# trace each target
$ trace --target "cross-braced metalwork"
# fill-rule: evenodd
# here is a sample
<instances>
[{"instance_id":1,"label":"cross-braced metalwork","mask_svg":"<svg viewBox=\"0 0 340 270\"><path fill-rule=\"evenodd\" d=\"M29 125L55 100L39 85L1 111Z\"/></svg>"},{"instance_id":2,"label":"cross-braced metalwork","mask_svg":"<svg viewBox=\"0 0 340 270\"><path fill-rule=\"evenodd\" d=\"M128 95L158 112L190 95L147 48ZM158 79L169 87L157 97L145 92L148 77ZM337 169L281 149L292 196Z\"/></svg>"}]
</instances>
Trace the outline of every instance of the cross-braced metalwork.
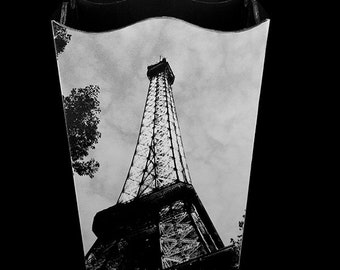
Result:
<instances>
[{"instance_id":1,"label":"cross-braced metalwork","mask_svg":"<svg viewBox=\"0 0 340 270\"><path fill-rule=\"evenodd\" d=\"M171 205L165 206L160 212L160 221L159 225L160 233L160 244L162 265L163 269L185 262L189 260L208 253L210 251L208 246L204 240L202 233L189 212L186 209L184 201L176 201Z\"/></svg>"},{"instance_id":2,"label":"cross-braced metalwork","mask_svg":"<svg viewBox=\"0 0 340 270\"><path fill-rule=\"evenodd\" d=\"M156 189L179 181L187 183L191 183L190 177L185 158L181 136L175 109L173 94L171 85L174 77L169 65L165 61L152 66L150 70L160 64L167 65L149 77L150 81L145 107L137 144L129 172L122 191L117 202L122 203L147 194Z\"/></svg>"},{"instance_id":3,"label":"cross-braced metalwork","mask_svg":"<svg viewBox=\"0 0 340 270\"><path fill-rule=\"evenodd\" d=\"M167 61L163 58L159 63L149 66L147 74L150 82L140 130L136 147L125 184L116 205L97 213L93 223L93 232L99 237L86 256L86 270L107 269L145 269L150 270L169 269L175 269L183 264L189 263L192 267L204 261L203 257L209 256L224 248L223 244L192 186L183 148L175 107L173 94L171 86L175 77ZM210 261L205 269L212 270Z\"/></svg>"}]
</instances>

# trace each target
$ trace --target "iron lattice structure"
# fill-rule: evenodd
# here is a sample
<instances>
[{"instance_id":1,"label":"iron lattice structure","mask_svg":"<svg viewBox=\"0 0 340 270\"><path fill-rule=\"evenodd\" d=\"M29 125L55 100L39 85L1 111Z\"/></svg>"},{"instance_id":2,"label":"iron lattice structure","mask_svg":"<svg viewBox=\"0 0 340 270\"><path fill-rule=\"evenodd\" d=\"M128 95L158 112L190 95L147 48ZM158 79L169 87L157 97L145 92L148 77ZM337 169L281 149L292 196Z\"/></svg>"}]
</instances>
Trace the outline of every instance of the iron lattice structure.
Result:
<instances>
[{"instance_id":1,"label":"iron lattice structure","mask_svg":"<svg viewBox=\"0 0 340 270\"><path fill-rule=\"evenodd\" d=\"M140 130L137 143L130 168L124 185L116 205L97 213L93 223L93 230L98 238L86 256L86 268L91 270L100 269L220 269L213 267L211 262L204 268L195 268L195 260L200 263L213 254L221 253L225 248L207 213L193 188L185 156L176 113L172 87L175 77L167 61L164 57L159 63L149 66L147 73L150 82Z\"/></svg>"},{"instance_id":2,"label":"iron lattice structure","mask_svg":"<svg viewBox=\"0 0 340 270\"><path fill-rule=\"evenodd\" d=\"M191 181L186 161L176 113L172 89L171 85L174 83L174 75L168 63L164 58L161 62L148 68L148 75L150 82L142 121L137 144L130 169L122 191L118 199L118 203L126 202L130 200L147 194L155 190L170 184L180 181L186 183L191 183Z\"/></svg>"}]
</instances>

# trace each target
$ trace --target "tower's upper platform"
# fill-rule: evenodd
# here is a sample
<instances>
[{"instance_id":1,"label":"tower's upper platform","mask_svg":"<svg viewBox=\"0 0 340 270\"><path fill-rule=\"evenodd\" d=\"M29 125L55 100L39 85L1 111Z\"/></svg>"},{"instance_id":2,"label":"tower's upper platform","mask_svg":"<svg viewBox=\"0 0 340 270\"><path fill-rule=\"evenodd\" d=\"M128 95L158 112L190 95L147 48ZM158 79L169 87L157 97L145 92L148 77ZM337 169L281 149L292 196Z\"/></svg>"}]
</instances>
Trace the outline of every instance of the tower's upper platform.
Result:
<instances>
[{"instance_id":1,"label":"tower's upper platform","mask_svg":"<svg viewBox=\"0 0 340 270\"><path fill-rule=\"evenodd\" d=\"M175 77L173 72L169 64L166 60L166 58L163 58L161 61L155 64L151 65L147 67L147 75L150 81L152 77L156 76L160 73L162 72L166 72L168 76L168 81L171 86L174 82Z\"/></svg>"}]
</instances>

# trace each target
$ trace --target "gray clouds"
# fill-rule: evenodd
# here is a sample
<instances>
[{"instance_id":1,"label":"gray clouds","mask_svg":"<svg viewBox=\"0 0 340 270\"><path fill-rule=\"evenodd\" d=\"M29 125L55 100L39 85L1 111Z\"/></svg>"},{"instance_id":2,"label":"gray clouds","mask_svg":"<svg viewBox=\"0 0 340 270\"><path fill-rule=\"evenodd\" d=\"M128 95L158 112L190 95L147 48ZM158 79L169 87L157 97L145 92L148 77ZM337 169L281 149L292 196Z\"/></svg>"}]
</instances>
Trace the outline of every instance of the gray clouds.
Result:
<instances>
[{"instance_id":1,"label":"gray clouds","mask_svg":"<svg viewBox=\"0 0 340 270\"><path fill-rule=\"evenodd\" d=\"M246 204L253 144L266 41L269 21L247 31L235 33L224 33L204 29L176 19L148 19L117 31L102 33L85 33L68 29L73 38L60 56L58 62L62 91L66 96L73 87L82 87L89 84L99 84L101 91L99 98L102 110L99 128L102 137L91 155L97 159L101 165L99 171L92 180L74 175L85 253L96 239L91 230L93 217L96 212L115 204L122 188L128 171L136 143L149 81L146 75L146 66L156 63L161 55L167 58L176 77L173 87L175 102L187 160L194 187L199 195L224 243L228 244L230 238L238 235L238 222L242 217Z\"/></svg>"}]
</instances>

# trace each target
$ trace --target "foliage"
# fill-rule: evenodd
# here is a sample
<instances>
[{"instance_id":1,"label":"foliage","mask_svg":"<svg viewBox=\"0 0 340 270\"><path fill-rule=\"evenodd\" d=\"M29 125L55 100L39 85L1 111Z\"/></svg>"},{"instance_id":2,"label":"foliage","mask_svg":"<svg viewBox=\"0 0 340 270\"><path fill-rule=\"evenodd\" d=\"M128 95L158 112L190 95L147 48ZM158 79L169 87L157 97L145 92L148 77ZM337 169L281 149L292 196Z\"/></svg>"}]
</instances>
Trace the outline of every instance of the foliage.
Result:
<instances>
[{"instance_id":1,"label":"foliage","mask_svg":"<svg viewBox=\"0 0 340 270\"><path fill-rule=\"evenodd\" d=\"M53 27L53 33L55 45L56 54L57 58L64 50L67 44L70 42L71 38L71 34L68 34L66 28L54 22L52 23Z\"/></svg>"},{"instance_id":2,"label":"foliage","mask_svg":"<svg viewBox=\"0 0 340 270\"><path fill-rule=\"evenodd\" d=\"M237 239L235 239L231 238L230 242L231 242L234 254L234 269L239 269L239 261L241 253L242 244L243 232L244 224L245 214L242 216L243 220L241 221L239 221L239 229L240 233L241 234L237 235Z\"/></svg>"},{"instance_id":3,"label":"foliage","mask_svg":"<svg viewBox=\"0 0 340 270\"><path fill-rule=\"evenodd\" d=\"M93 178L95 172L97 172L100 164L92 158L88 161L84 161L84 157L88 156L89 150L94 149L96 144L101 136L101 134L98 130L98 125L100 121L98 115L101 111L99 107L98 95L99 93L99 86L95 85L90 85L83 88L73 88L69 96L65 97L63 95L63 100L66 122L68 136L70 148L72 164L74 171L80 175L87 175Z\"/></svg>"}]
</instances>

